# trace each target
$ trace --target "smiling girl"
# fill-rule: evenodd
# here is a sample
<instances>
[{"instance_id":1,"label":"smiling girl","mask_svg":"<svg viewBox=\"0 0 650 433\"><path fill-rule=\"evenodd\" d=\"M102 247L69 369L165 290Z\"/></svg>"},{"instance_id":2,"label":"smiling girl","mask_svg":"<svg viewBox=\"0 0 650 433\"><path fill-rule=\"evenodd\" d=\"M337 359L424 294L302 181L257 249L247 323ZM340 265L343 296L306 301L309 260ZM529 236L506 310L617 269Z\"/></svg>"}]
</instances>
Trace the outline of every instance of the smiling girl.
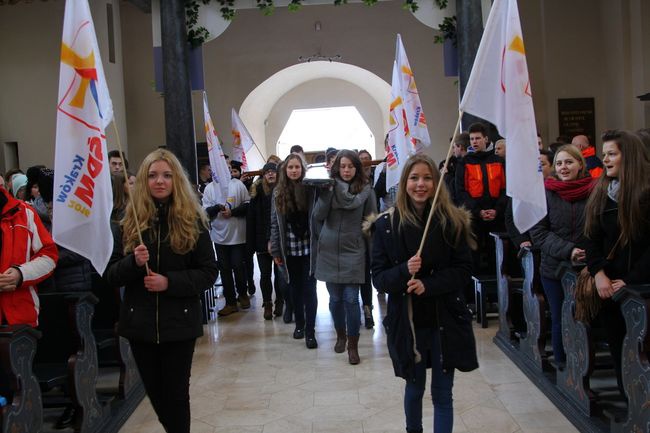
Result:
<instances>
[{"instance_id":1,"label":"smiling girl","mask_svg":"<svg viewBox=\"0 0 650 433\"><path fill-rule=\"evenodd\" d=\"M585 262L585 252L583 248L584 210L588 198L593 186L593 180L588 173L585 160L578 148L572 145L566 145L559 148L554 159L555 177L551 176L545 180L547 207L547 214L531 231L533 243L541 249L541 263L540 267L541 281L551 310L551 331L553 351L555 362L559 367L563 366L566 360L562 339L561 315L564 293L558 273L560 262L569 261L574 263Z\"/></svg>"},{"instance_id":2,"label":"smiling girl","mask_svg":"<svg viewBox=\"0 0 650 433\"><path fill-rule=\"evenodd\" d=\"M422 432L422 400L426 385L426 369L431 368L431 393L434 410L433 421L435 433L451 433L453 426L453 408L452 389L455 370L470 371L478 367L475 343L472 328L472 316L463 297L463 289L469 282L472 269L471 248L477 246L471 232L469 212L453 205L446 187L441 189L421 256L417 254L440 175L432 160L426 155L413 155L406 161L398 186L396 206L381 214L375 223L372 244L372 272L374 285L380 293L388 293L387 313L384 323L387 334L387 343L395 374L406 379L404 402L407 432ZM414 351L414 345L421 356L419 362Z\"/></svg>"}]
</instances>

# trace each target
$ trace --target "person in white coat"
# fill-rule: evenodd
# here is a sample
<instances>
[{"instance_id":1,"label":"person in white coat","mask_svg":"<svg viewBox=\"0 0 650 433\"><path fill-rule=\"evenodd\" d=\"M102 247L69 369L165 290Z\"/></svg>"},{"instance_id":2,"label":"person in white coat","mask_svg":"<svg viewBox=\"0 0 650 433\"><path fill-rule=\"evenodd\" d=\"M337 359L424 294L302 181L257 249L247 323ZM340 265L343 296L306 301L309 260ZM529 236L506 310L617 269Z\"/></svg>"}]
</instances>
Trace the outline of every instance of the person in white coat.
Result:
<instances>
[{"instance_id":1,"label":"person in white coat","mask_svg":"<svg viewBox=\"0 0 650 433\"><path fill-rule=\"evenodd\" d=\"M219 182L211 182L205 187L202 203L211 222L210 235L215 246L226 305L218 312L218 316L226 316L238 311L238 300L242 309L250 308L250 302L247 292L244 263L246 248L246 217L248 205L250 198L248 191L240 180L233 178L229 181L227 197L223 195Z\"/></svg>"}]
</instances>

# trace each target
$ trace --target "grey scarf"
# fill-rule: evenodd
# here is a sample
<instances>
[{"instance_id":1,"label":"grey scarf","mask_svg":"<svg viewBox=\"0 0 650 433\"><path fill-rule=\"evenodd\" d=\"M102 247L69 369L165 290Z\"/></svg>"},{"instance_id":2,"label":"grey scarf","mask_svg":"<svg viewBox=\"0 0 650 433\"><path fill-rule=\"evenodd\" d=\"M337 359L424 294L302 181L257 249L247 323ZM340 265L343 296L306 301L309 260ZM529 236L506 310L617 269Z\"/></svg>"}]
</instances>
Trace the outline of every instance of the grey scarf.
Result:
<instances>
[{"instance_id":1,"label":"grey scarf","mask_svg":"<svg viewBox=\"0 0 650 433\"><path fill-rule=\"evenodd\" d=\"M357 208L364 205L370 193L370 185L365 185L362 191L357 194L354 194L349 191L349 184L339 179L335 179L336 181L333 190L334 193L331 207L337 209L344 209L348 210Z\"/></svg>"},{"instance_id":2,"label":"grey scarf","mask_svg":"<svg viewBox=\"0 0 650 433\"><path fill-rule=\"evenodd\" d=\"M607 193L609 198L615 202L618 203L618 195L620 187L620 181L617 179L612 179L608 186L608 190Z\"/></svg>"}]
</instances>

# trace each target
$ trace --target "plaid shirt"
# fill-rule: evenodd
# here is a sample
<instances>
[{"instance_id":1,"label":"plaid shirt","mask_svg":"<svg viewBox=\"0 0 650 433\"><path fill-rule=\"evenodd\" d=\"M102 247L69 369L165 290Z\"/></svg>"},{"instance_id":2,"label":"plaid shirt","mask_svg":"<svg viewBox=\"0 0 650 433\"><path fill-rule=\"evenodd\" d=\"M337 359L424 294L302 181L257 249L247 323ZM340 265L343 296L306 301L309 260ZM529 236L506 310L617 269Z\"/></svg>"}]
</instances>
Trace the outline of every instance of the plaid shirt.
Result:
<instances>
[{"instance_id":1,"label":"plaid shirt","mask_svg":"<svg viewBox=\"0 0 650 433\"><path fill-rule=\"evenodd\" d=\"M287 256L308 256L310 253L310 235L308 230L303 237L296 236L294 232L291 224L287 222Z\"/></svg>"}]
</instances>

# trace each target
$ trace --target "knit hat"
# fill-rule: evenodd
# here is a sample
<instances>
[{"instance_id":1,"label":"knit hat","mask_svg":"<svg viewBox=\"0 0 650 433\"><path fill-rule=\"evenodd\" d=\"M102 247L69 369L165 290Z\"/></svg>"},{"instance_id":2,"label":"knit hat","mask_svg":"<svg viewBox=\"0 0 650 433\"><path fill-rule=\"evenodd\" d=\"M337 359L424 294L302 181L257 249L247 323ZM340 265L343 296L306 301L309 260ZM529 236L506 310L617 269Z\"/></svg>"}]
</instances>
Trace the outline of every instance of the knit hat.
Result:
<instances>
[{"instance_id":1,"label":"knit hat","mask_svg":"<svg viewBox=\"0 0 650 433\"><path fill-rule=\"evenodd\" d=\"M26 173L27 179L27 183L26 188L28 193L27 197L31 196L31 189L34 185L38 183L38 178L40 174L42 168L46 167L42 165L36 165L38 166L33 166L27 169Z\"/></svg>"},{"instance_id":2,"label":"knit hat","mask_svg":"<svg viewBox=\"0 0 650 433\"><path fill-rule=\"evenodd\" d=\"M23 174L19 173L12 177L12 193L15 198L19 190L27 185L27 176Z\"/></svg>"},{"instance_id":3,"label":"knit hat","mask_svg":"<svg viewBox=\"0 0 650 433\"><path fill-rule=\"evenodd\" d=\"M268 171L270 170L278 172L277 171L277 166L275 163L269 162L270 163L266 163L263 167L262 172L264 174Z\"/></svg>"},{"instance_id":4,"label":"knit hat","mask_svg":"<svg viewBox=\"0 0 650 433\"><path fill-rule=\"evenodd\" d=\"M52 169L46 168L41 168L40 171L37 182L39 187L39 191L41 195L41 197L45 203L51 203L53 200L53 194L54 172Z\"/></svg>"}]
</instances>

